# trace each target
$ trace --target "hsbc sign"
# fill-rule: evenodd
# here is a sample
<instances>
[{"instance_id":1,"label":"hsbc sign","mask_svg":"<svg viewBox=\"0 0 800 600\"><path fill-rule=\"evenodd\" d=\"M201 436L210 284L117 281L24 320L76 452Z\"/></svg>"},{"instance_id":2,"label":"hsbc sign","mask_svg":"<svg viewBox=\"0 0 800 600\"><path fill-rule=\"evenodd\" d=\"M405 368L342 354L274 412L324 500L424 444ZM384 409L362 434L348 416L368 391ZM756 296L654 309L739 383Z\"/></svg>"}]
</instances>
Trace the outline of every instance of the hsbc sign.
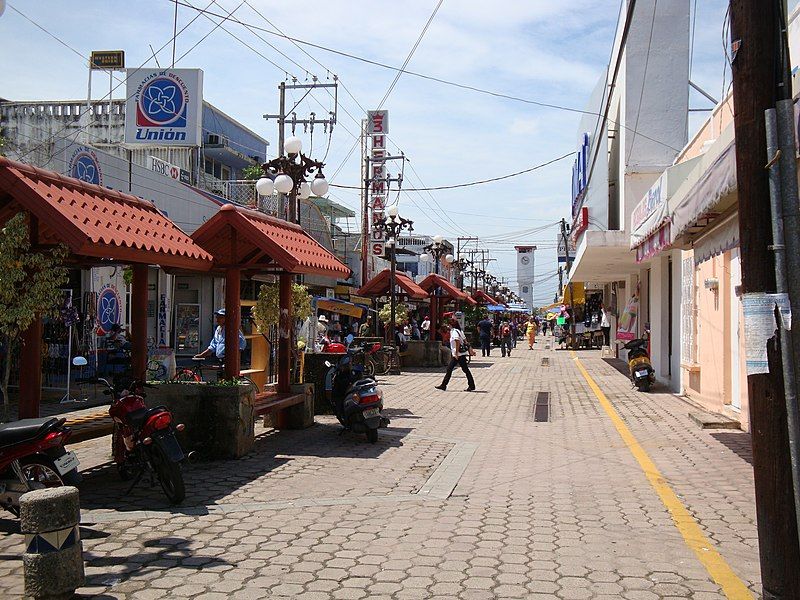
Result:
<instances>
[{"instance_id":1,"label":"hsbc sign","mask_svg":"<svg viewBox=\"0 0 800 600\"><path fill-rule=\"evenodd\" d=\"M190 176L189 172L177 166L150 155L149 165L151 170L163 176L188 184L190 184Z\"/></svg>"},{"instance_id":2,"label":"hsbc sign","mask_svg":"<svg viewBox=\"0 0 800 600\"><path fill-rule=\"evenodd\" d=\"M386 167L384 159L387 155L388 113L387 109L378 111L368 111L367 124L367 134L370 139L370 159L369 188L368 193L371 219L370 234L370 251L373 256L383 256L385 251L385 233L375 225L383 219L388 191L386 177Z\"/></svg>"}]
</instances>

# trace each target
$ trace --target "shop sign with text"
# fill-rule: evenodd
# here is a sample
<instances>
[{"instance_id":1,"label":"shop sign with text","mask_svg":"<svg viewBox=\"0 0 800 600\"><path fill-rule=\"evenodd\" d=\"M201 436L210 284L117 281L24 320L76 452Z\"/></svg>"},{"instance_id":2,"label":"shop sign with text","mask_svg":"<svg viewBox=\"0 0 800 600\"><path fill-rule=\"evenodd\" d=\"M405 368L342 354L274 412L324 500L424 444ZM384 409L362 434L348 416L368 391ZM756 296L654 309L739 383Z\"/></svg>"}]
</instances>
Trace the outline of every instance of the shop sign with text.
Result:
<instances>
[{"instance_id":1,"label":"shop sign with text","mask_svg":"<svg viewBox=\"0 0 800 600\"><path fill-rule=\"evenodd\" d=\"M368 173L369 185L368 193L371 219L369 252L374 256L383 256L385 251L385 233L376 225L383 219L388 191L386 177L386 167L384 159L387 155L388 113L387 109L377 111L368 111L367 126L367 134L370 139L370 172Z\"/></svg>"},{"instance_id":2,"label":"shop sign with text","mask_svg":"<svg viewBox=\"0 0 800 600\"><path fill-rule=\"evenodd\" d=\"M573 164L572 173L572 216L575 217L583 201L588 183L588 166L590 146L590 139L588 133L584 133L582 139L582 143L575 160Z\"/></svg>"},{"instance_id":3,"label":"shop sign with text","mask_svg":"<svg viewBox=\"0 0 800 600\"><path fill-rule=\"evenodd\" d=\"M164 70L136 69L128 69L125 129L125 144L148 144L162 146L199 146L201 142L202 98L203 71L198 69L168 69Z\"/></svg>"}]
</instances>

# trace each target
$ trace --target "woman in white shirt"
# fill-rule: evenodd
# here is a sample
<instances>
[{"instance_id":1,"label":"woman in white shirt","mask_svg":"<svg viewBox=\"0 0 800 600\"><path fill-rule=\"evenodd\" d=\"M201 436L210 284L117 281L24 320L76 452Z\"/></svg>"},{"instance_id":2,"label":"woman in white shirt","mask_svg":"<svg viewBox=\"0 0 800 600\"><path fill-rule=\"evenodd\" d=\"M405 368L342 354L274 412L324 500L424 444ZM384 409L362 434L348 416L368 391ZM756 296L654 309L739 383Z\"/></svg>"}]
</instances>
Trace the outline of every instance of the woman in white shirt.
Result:
<instances>
[{"instance_id":1,"label":"woman in white shirt","mask_svg":"<svg viewBox=\"0 0 800 600\"><path fill-rule=\"evenodd\" d=\"M450 321L451 330L450 335L451 359L442 383L435 388L445 391L454 369L458 364L467 377L468 387L465 391L475 391L475 383L467 362L466 338L457 319L453 318Z\"/></svg>"}]
</instances>

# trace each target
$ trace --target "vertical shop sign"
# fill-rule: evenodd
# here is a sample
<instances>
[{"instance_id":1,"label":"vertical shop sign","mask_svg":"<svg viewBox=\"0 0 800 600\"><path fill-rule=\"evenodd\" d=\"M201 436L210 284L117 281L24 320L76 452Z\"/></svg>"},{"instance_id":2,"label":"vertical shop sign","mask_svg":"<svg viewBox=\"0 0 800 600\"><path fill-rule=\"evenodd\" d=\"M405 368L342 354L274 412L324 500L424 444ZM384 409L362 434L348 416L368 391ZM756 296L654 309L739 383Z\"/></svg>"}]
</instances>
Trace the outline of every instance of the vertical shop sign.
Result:
<instances>
[{"instance_id":1,"label":"vertical shop sign","mask_svg":"<svg viewBox=\"0 0 800 600\"><path fill-rule=\"evenodd\" d=\"M385 233L375 225L383 219L388 191L387 187L385 158L387 154L388 110L379 110L377 111L368 111L367 126L367 134L370 139L370 170L369 177L370 233L370 253L374 256L383 256L385 249Z\"/></svg>"}]
</instances>

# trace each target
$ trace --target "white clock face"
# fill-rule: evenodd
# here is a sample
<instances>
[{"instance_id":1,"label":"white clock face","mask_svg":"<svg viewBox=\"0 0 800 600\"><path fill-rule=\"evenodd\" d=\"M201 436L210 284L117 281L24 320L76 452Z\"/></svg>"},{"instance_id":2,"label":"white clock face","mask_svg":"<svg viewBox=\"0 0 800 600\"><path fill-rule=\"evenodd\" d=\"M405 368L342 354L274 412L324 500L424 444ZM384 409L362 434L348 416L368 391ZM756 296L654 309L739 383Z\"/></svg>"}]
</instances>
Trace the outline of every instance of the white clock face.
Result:
<instances>
[{"instance_id":1,"label":"white clock face","mask_svg":"<svg viewBox=\"0 0 800 600\"><path fill-rule=\"evenodd\" d=\"M523 265L528 265L530 261L530 259L528 256L522 255L520 259L520 263Z\"/></svg>"}]
</instances>

